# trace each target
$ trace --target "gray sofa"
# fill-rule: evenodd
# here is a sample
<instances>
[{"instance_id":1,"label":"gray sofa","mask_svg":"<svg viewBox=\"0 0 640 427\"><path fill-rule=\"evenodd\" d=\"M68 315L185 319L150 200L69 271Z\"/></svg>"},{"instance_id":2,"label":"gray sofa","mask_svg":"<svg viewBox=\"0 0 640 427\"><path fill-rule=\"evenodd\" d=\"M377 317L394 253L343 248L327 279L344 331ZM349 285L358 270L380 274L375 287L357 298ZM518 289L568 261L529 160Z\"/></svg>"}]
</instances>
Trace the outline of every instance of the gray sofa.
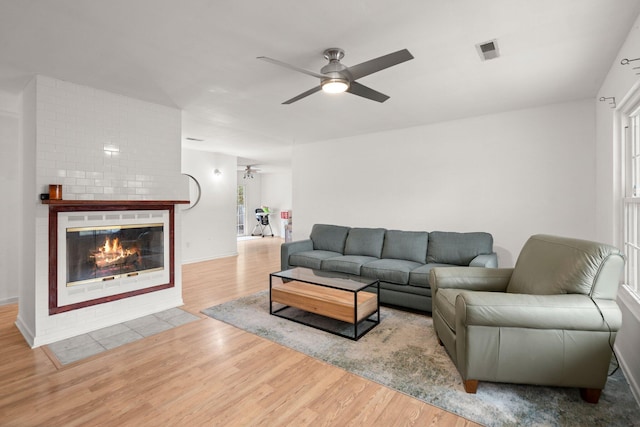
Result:
<instances>
[{"instance_id":1,"label":"gray sofa","mask_svg":"<svg viewBox=\"0 0 640 427\"><path fill-rule=\"evenodd\" d=\"M302 267L351 275L368 277L380 280L380 303L424 311L432 312L432 295L430 283L430 272L432 268L452 266L497 267L497 257L493 250L493 239L490 233L478 232L466 233L387 230L383 228L354 228L343 226L320 224L314 224L309 239L285 243L281 247L281 270L297 267Z\"/></svg>"}]
</instances>

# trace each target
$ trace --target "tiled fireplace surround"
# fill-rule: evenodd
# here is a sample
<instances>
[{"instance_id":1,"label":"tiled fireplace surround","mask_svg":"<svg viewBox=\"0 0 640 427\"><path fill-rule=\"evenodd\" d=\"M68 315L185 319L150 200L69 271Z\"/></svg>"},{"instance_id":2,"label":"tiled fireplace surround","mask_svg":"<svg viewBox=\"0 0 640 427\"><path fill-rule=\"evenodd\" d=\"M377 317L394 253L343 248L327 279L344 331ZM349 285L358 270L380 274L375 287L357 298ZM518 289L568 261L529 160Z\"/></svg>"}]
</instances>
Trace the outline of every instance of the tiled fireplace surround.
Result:
<instances>
[{"instance_id":1,"label":"tiled fireplace surround","mask_svg":"<svg viewBox=\"0 0 640 427\"><path fill-rule=\"evenodd\" d=\"M62 184L64 200L99 201L165 201L186 199L188 185L181 174L181 110L150 103L95 89L38 75L23 91L22 125L24 200L22 206L23 259L18 318L16 324L30 345L35 347L181 305L180 207L175 208L175 226L174 287L55 314L49 314L49 208L38 200L39 193L46 193L49 184Z\"/></svg>"}]
</instances>

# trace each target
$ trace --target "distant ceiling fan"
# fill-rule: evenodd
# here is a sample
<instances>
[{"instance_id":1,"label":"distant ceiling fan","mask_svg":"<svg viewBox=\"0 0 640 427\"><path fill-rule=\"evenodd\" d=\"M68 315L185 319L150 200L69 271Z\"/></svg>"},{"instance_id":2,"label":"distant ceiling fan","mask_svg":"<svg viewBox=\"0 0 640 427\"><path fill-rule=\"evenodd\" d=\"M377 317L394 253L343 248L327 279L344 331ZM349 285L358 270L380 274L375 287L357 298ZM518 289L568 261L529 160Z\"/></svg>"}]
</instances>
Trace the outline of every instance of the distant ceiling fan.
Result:
<instances>
[{"instance_id":1,"label":"distant ceiling fan","mask_svg":"<svg viewBox=\"0 0 640 427\"><path fill-rule=\"evenodd\" d=\"M329 62L318 73L300 68L274 59L262 56L256 58L315 77L320 79L320 85L309 90L282 103L290 104L321 90L330 93L346 92L379 102L384 102L390 97L359 83L355 80L414 58L409 51L405 49L370 60L351 67L344 66L340 61L344 56L344 51L339 48L329 48L324 51L324 56Z\"/></svg>"},{"instance_id":2,"label":"distant ceiling fan","mask_svg":"<svg viewBox=\"0 0 640 427\"><path fill-rule=\"evenodd\" d=\"M254 178L254 174L261 170L259 169L254 168L250 165L247 165L244 170L243 180L244 179L252 179Z\"/></svg>"}]
</instances>

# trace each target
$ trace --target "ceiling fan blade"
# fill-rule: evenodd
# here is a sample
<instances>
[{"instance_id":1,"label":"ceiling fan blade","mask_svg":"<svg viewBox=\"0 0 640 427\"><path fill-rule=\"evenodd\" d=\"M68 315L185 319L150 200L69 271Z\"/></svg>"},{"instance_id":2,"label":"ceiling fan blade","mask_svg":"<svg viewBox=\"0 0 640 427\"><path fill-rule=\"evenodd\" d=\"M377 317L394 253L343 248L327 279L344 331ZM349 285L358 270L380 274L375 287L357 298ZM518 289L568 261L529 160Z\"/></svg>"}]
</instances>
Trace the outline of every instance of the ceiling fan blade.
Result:
<instances>
[{"instance_id":1,"label":"ceiling fan blade","mask_svg":"<svg viewBox=\"0 0 640 427\"><path fill-rule=\"evenodd\" d=\"M349 89L347 89L347 92L372 100L382 103L389 99L389 96L385 95L359 83L354 81L355 82L351 82Z\"/></svg>"},{"instance_id":2,"label":"ceiling fan blade","mask_svg":"<svg viewBox=\"0 0 640 427\"><path fill-rule=\"evenodd\" d=\"M321 86L318 86L313 88L282 103L283 104L290 104L308 96L321 90Z\"/></svg>"},{"instance_id":3,"label":"ceiling fan blade","mask_svg":"<svg viewBox=\"0 0 640 427\"><path fill-rule=\"evenodd\" d=\"M316 73L312 71L307 70L278 60L263 56L257 57L257 58L271 63L277 65L296 71L318 78L323 79L328 77L322 74Z\"/></svg>"},{"instance_id":4,"label":"ceiling fan blade","mask_svg":"<svg viewBox=\"0 0 640 427\"><path fill-rule=\"evenodd\" d=\"M415 57L406 49L404 49L396 52L379 57L348 68L351 75L354 80L371 74L412 59Z\"/></svg>"}]
</instances>

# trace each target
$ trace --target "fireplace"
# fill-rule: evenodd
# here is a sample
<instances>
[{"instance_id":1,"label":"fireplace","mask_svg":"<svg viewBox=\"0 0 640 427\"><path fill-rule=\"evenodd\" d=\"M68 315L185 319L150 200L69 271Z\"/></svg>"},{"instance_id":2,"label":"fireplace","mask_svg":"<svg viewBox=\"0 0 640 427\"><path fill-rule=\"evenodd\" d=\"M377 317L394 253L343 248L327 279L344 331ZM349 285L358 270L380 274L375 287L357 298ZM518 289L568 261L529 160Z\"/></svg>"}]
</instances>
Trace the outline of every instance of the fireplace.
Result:
<instances>
[{"instance_id":1,"label":"fireplace","mask_svg":"<svg viewBox=\"0 0 640 427\"><path fill-rule=\"evenodd\" d=\"M174 238L173 233L174 209L173 202L113 202L55 201L51 200L49 218L49 313L54 314L173 287L174 283Z\"/></svg>"}]
</instances>

